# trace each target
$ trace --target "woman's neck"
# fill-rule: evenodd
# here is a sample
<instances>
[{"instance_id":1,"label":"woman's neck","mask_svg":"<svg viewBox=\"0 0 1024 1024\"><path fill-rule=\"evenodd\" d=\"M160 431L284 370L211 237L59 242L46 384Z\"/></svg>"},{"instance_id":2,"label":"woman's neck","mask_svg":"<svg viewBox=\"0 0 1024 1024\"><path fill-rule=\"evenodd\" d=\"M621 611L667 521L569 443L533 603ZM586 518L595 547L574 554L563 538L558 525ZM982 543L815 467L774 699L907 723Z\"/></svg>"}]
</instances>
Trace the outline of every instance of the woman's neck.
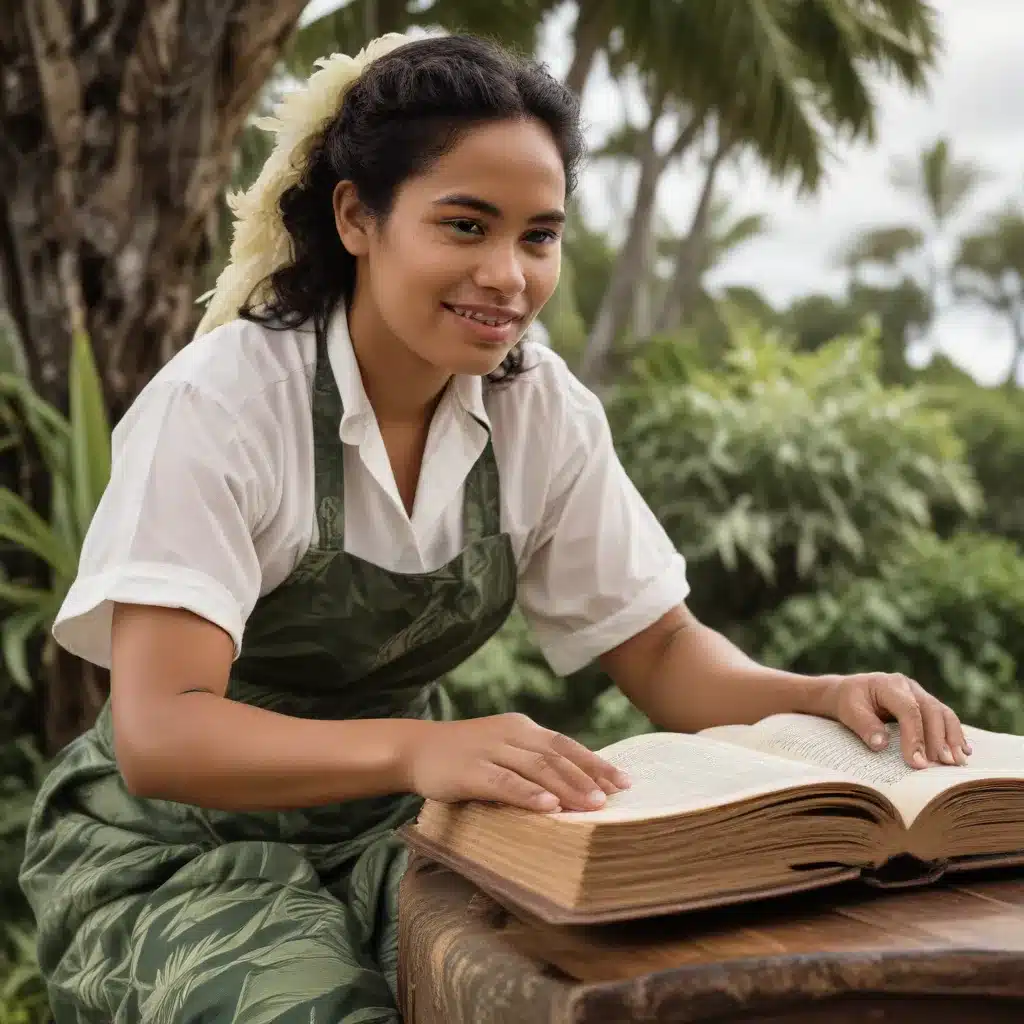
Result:
<instances>
[{"instance_id":1,"label":"woman's neck","mask_svg":"<svg viewBox=\"0 0 1024 1024\"><path fill-rule=\"evenodd\" d=\"M410 426L429 423L451 375L421 359L389 330L370 303L357 297L348 308L348 326L353 348L365 391L379 423Z\"/></svg>"}]
</instances>

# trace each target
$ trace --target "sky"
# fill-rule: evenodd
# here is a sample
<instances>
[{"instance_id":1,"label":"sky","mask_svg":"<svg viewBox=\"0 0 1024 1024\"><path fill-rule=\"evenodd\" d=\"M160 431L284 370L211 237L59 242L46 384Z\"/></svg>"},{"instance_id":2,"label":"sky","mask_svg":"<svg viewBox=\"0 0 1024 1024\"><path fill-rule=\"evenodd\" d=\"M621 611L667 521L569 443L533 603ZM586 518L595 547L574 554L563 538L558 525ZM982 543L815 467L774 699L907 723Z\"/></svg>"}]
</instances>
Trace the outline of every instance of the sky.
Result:
<instances>
[{"instance_id":1,"label":"sky","mask_svg":"<svg viewBox=\"0 0 1024 1024\"><path fill-rule=\"evenodd\" d=\"M770 233L738 250L715 274L711 284L742 284L756 287L777 306L809 292L840 292L844 277L837 265L837 252L861 230L877 225L917 222L923 211L889 184L888 175L893 159L912 157L942 134L950 138L955 156L978 162L990 171L990 178L953 228L969 228L1010 199L1024 200L1024 0L932 0L940 16L945 49L926 94L914 94L884 83L879 85L876 143L840 146L833 155L824 183L813 197L798 197L794 188L773 183L751 159L721 175L722 193L732 200L736 213L761 212L768 217ZM1009 364L1011 344L1007 327L985 312L954 307L940 319L935 334L939 349L983 383L1001 381ZM583 107L591 144L598 144L621 114L623 100L601 66L587 86ZM696 159L667 174L659 193L659 212L680 229L687 224L701 179ZM614 231L621 230L627 212L617 208L607 176L593 170L583 180L583 195L589 219ZM574 13L567 9L548 25L540 55L558 74L564 73L571 56L568 32ZM338 0L312 0L304 18L341 5ZM923 353L913 353L915 363L927 358Z\"/></svg>"}]
</instances>

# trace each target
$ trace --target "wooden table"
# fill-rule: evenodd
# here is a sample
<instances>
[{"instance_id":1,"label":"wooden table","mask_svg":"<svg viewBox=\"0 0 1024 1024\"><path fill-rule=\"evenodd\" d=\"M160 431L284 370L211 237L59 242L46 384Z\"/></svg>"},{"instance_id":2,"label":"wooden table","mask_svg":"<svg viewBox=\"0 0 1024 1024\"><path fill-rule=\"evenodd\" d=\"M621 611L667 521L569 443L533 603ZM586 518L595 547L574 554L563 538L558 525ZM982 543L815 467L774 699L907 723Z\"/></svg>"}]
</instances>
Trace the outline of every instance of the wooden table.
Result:
<instances>
[{"instance_id":1,"label":"wooden table","mask_svg":"<svg viewBox=\"0 0 1024 1024\"><path fill-rule=\"evenodd\" d=\"M1024 1021L1024 875L964 876L929 888L881 892L857 885L740 907L596 928L556 928L509 912L456 874L415 856L401 890L399 985L404 1024L612 1024L710 1021L755 1024L953 1024Z\"/></svg>"}]
</instances>

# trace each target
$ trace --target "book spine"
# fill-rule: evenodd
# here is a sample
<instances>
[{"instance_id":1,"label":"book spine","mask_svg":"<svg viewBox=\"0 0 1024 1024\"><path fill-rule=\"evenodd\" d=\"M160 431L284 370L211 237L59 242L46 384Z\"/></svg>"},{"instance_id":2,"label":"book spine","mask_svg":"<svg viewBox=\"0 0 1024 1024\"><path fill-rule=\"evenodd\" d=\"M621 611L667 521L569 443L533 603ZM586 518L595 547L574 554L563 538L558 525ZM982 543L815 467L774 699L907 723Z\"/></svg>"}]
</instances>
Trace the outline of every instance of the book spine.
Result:
<instances>
[{"instance_id":1,"label":"book spine","mask_svg":"<svg viewBox=\"0 0 1024 1024\"><path fill-rule=\"evenodd\" d=\"M890 858L878 867L866 868L861 873L862 880L870 886L881 889L895 889L929 885L939 880L946 872L949 862L945 860L924 861L910 854L901 854Z\"/></svg>"}]
</instances>

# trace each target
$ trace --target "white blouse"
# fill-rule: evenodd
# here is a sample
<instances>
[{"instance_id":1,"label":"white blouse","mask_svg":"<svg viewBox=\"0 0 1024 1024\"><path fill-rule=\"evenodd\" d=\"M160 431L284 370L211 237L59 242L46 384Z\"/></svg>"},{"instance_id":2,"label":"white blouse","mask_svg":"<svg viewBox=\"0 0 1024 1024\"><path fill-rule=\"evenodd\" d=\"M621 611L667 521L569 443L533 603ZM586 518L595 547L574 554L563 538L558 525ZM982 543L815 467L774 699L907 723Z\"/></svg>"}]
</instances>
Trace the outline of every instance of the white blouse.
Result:
<instances>
[{"instance_id":1,"label":"white blouse","mask_svg":"<svg viewBox=\"0 0 1024 1024\"><path fill-rule=\"evenodd\" d=\"M344 451L346 551L395 572L430 572L453 558L462 547L462 483L486 444L487 431L475 417L490 425L500 478L502 527L510 536L518 567L518 602L538 645L555 673L571 673L653 623L688 594L685 563L629 479L616 456L602 406L551 349L530 344L530 372L502 388L487 388L478 377L457 377L446 391L431 424L412 514L404 510L373 410L364 390L342 310L329 330L329 356L345 410L338 428ZM114 431L111 478L84 541L78 573L54 624L55 639L71 653L109 667L112 604L118 602L184 608L213 622L232 636L237 656L254 602L283 582L315 539L311 395L316 343L311 328L276 332L238 319L191 342L155 375Z\"/></svg>"}]
</instances>

